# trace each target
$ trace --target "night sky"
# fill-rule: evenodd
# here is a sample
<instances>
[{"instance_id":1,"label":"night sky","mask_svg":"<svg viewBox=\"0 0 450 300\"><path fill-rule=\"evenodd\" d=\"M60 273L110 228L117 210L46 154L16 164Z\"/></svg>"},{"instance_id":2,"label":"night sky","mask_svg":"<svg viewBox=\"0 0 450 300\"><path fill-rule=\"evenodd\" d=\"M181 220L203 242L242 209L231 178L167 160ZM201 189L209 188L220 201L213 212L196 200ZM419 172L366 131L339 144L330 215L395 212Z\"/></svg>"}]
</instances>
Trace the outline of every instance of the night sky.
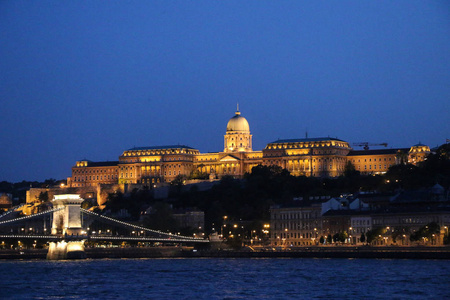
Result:
<instances>
[{"instance_id":1,"label":"night sky","mask_svg":"<svg viewBox=\"0 0 450 300\"><path fill-rule=\"evenodd\" d=\"M409 147L420 142L433 147L444 143L450 135L450 1L119 1L12 1L0 1L0 179L15 182L25 180L64 179L69 176L76 160L113 161L126 149L141 146L184 144L206 152L222 151L226 124L234 114L238 102L243 116L250 122L254 150L261 150L268 143L278 139L309 137L335 137L351 142L389 143L389 147Z\"/></svg>"}]
</instances>

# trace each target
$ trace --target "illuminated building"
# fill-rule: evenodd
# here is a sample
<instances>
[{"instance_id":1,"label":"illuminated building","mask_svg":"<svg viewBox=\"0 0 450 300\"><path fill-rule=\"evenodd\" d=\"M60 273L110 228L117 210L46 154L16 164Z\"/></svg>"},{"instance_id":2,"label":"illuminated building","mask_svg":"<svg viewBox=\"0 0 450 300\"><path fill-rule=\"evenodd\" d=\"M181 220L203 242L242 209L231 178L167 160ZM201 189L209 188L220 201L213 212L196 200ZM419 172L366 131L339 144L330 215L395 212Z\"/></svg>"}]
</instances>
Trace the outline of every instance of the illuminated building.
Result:
<instances>
[{"instance_id":1,"label":"illuminated building","mask_svg":"<svg viewBox=\"0 0 450 300\"><path fill-rule=\"evenodd\" d=\"M171 145L173 146L151 147L140 147L127 150L119 157L119 184L134 183L153 184L166 181L171 182L177 175L182 175L189 176L193 168L194 159L196 155L200 154L199 150L183 145Z\"/></svg>"},{"instance_id":2,"label":"illuminated building","mask_svg":"<svg viewBox=\"0 0 450 300\"><path fill-rule=\"evenodd\" d=\"M12 206L12 195L10 194L4 193L0 193L0 212L9 210Z\"/></svg>"},{"instance_id":3,"label":"illuminated building","mask_svg":"<svg viewBox=\"0 0 450 300\"><path fill-rule=\"evenodd\" d=\"M342 174L347 161L346 157L351 149L347 142L334 138L306 138L304 139L297 139L279 140L268 144L263 151L263 165L276 165L288 170L294 175L314 176L335 177Z\"/></svg>"},{"instance_id":4,"label":"illuminated building","mask_svg":"<svg viewBox=\"0 0 450 300\"><path fill-rule=\"evenodd\" d=\"M367 150L363 150L351 151L346 158L354 165L356 170L366 175L373 174L383 174L392 166L398 164L407 162L412 164L416 164L426 159L426 156L431 153L430 148L422 144L418 144L409 148L389 149Z\"/></svg>"},{"instance_id":5,"label":"illuminated building","mask_svg":"<svg viewBox=\"0 0 450 300\"><path fill-rule=\"evenodd\" d=\"M72 169L72 176L68 178L68 186L73 187L82 187L97 186L101 184L143 184L148 186L160 183L173 181L177 176L182 175L188 177L194 173L200 174L202 179L218 179L226 175L242 178L245 173L250 173L253 167L258 165L271 166L278 166L289 171L294 176L334 177L342 175L346 165L349 160L361 174L378 174L386 172L390 166L403 162L417 163L423 160L430 152L429 147L419 144L407 149L369 150L353 151L348 142L335 138L326 137L321 138L286 139L270 142L262 151L253 151L252 146L252 137L248 121L244 118L238 110L232 118L228 121L224 138L224 148L222 152L202 153L197 149L183 145L137 147L124 151L119 157L119 161L111 162L93 162L86 160L78 161Z\"/></svg>"},{"instance_id":6,"label":"illuminated building","mask_svg":"<svg viewBox=\"0 0 450 300\"><path fill-rule=\"evenodd\" d=\"M321 243L320 237L323 237L322 243L330 243L330 241L325 242L326 238L342 233L345 238L345 243L356 244L363 244L360 239L363 233L367 239L367 232L376 229L382 229L382 235L376 237L372 244L381 245L393 244L400 245L410 245L410 235L431 223L436 223L440 228L440 232L435 232L435 235L427 237L419 242L434 245L442 244L444 236L450 226L450 202L446 191L441 185L437 184L430 189L411 191L403 191L389 194L363 193L332 198L325 196L319 196L304 198L294 198L292 203L287 205L276 205L270 207L270 226L271 230L270 241L272 246L290 247L314 245Z\"/></svg>"},{"instance_id":7,"label":"illuminated building","mask_svg":"<svg viewBox=\"0 0 450 300\"><path fill-rule=\"evenodd\" d=\"M289 207L282 207L274 206L270 208L271 220L270 226L271 230L270 240L272 245L277 246L284 246L288 247L293 246L303 246L314 245L318 242L322 232L321 208L321 204L324 199L319 200L297 201L296 205Z\"/></svg>"},{"instance_id":8,"label":"illuminated building","mask_svg":"<svg viewBox=\"0 0 450 300\"><path fill-rule=\"evenodd\" d=\"M402 153L400 149L379 149L377 150L359 150L350 152L347 158L354 166L356 170L363 174L380 174L384 173L392 166L398 163L398 157L399 153Z\"/></svg>"},{"instance_id":9,"label":"illuminated building","mask_svg":"<svg viewBox=\"0 0 450 300\"><path fill-rule=\"evenodd\" d=\"M72 167L72 177L68 178L68 185L72 187L77 187L96 186L99 184L114 184L118 183L118 162L92 162L88 160L84 160L80 161L77 161L75 167Z\"/></svg>"}]
</instances>

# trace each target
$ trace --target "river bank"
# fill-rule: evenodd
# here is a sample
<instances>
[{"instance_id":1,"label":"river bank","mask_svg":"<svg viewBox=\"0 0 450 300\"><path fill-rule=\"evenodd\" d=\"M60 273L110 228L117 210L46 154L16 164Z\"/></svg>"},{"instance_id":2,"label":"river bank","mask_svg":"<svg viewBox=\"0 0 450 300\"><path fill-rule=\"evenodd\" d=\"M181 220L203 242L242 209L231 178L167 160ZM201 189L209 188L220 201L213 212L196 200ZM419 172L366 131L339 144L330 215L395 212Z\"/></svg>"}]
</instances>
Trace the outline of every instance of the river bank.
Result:
<instances>
[{"instance_id":1,"label":"river bank","mask_svg":"<svg viewBox=\"0 0 450 300\"><path fill-rule=\"evenodd\" d=\"M191 247L139 247L117 248L86 248L85 251L87 259L120 258L348 258L401 259L450 259L450 247L371 247L364 246L360 247L313 247L291 248L284 250L277 250L269 249L253 251L247 248L243 250L195 250ZM46 259L48 249L25 249L23 250L0 250L0 259Z\"/></svg>"}]
</instances>

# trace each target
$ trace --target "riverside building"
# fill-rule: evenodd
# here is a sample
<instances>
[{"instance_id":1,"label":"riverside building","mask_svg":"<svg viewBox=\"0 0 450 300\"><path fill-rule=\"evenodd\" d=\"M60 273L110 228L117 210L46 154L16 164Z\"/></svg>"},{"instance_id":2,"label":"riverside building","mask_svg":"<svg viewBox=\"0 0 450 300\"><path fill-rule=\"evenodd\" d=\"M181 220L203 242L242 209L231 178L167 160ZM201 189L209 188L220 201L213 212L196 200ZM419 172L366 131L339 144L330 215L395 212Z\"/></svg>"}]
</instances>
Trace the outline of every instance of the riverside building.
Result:
<instances>
[{"instance_id":1,"label":"riverside building","mask_svg":"<svg viewBox=\"0 0 450 300\"><path fill-rule=\"evenodd\" d=\"M160 183L173 181L178 175L189 176L195 171L210 179L219 179L227 174L237 178L242 178L245 173L250 173L253 167L258 165L271 166L278 166L289 171L294 176L335 177L343 174L347 162L351 162L361 174L380 174L386 172L390 166L406 161L413 163L421 162L430 151L430 147L420 144L416 145L408 149L368 150L354 151L346 141L332 137L286 139L274 141L266 145L264 149L255 152L252 147L252 137L248 121L237 110L234 116L228 121L224 138L224 147L223 151L211 153L201 153L198 149L184 145L173 145L137 147L126 150L120 155L118 161L110 162L94 162L87 160L77 161L72 168L72 176L68 178L68 187L94 187L103 184L131 184L154 185Z\"/></svg>"}]
</instances>

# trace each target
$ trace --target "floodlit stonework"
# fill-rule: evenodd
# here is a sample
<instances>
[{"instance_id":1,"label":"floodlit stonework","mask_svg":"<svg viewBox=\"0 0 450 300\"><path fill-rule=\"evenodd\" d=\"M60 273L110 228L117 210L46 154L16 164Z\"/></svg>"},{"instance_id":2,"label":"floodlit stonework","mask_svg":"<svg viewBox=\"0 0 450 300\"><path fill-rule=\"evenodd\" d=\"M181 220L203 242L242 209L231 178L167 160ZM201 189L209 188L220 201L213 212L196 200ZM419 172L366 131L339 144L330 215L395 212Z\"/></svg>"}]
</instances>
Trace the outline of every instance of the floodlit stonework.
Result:
<instances>
[{"instance_id":1,"label":"floodlit stonework","mask_svg":"<svg viewBox=\"0 0 450 300\"><path fill-rule=\"evenodd\" d=\"M194 173L199 174L204 179L219 179L227 174L240 179L246 173L250 173L256 165L272 166L278 166L289 171L293 176L335 177L343 175L347 161L352 163L356 170L364 174L381 174L386 172L390 166L404 162L417 163L424 160L430 152L430 147L420 144L416 145L410 148L378 150L368 150L354 151L348 142L335 138L328 137L320 138L307 138L276 140L270 143L261 151L253 151L252 146L252 137L248 121L241 114L239 109L232 118L228 121L224 138L224 148L223 152L202 153L197 149L184 145L174 145L137 147L124 151L119 157L119 161L109 162L94 162L87 160L78 161L72 168L72 176L68 178L68 186L77 188L98 186L104 184L141 184L149 186L165 182L172 182L179 174L188 177Z\"/></svg>"}]
</instances>

